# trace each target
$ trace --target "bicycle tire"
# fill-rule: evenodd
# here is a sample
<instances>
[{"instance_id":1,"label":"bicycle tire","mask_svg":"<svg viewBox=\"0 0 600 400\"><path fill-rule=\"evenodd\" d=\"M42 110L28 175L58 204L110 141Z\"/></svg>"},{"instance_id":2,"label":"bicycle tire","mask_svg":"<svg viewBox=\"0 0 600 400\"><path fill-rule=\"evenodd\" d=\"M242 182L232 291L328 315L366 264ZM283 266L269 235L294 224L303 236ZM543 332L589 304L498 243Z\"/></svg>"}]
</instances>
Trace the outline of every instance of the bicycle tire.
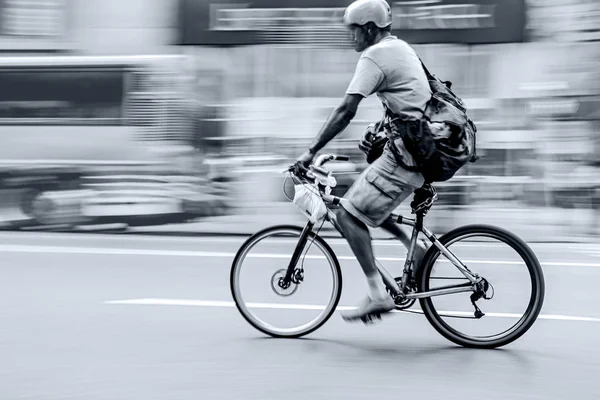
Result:
<instances>
[{"instance_id":1,"label":"bicycle tire","mask_svg":"<svg viewBox=\"0 0 600 400\"><path fill-rule=\"evenodd\" d=\"M268 329L255 321L247 313L242 304L236 285L236 273L242 259L249 249L261 240L278 231L294 232L300 234L304 228L291 225L278 225L266 228L254 234L244 242L236 254L230 272L230 290L237 309L246 321L257 330L263 333L276 338L299 338L307 335L315 331L325 324L331 317L336 310L340 300L342 291L342 273L338 259L331 247L327 244L323 238L313 232L309 233L309 241L315 241L331 262L332 270L338 283L337 288L330 303L330 310L315 325L296 333L288 334L278 333Z\"/></svg>"},{"instance_id":2,"label":"bicycle tire","mask_svg":"<svg viewBox=\"0 0 600 400\"><path fill-rule=\"evenodd\" d=\"M542 309L545 293L545 283L542 269L536 256L530 247L520 238L511 232L495 226L485 225L467 225L455 229L442 236L438 241L445 246L451 242L455 242L462 236L471 236L475 234L499 238L516 250L523 259L532 278L532 294L526 311L513 330L506 335L495 340L488 341L474 340L462 334L445 323L435 309L431 298L423 298L419 300L423 312L429 322L437 332L450 341L461 346L471 348L491 349L504 346L513 342L525 334L533 325ZM419 280L419 292L429 291L429 282L434 264L441 252L437 247L431 246L425 256Z\"/></svg>"}]
</instances>

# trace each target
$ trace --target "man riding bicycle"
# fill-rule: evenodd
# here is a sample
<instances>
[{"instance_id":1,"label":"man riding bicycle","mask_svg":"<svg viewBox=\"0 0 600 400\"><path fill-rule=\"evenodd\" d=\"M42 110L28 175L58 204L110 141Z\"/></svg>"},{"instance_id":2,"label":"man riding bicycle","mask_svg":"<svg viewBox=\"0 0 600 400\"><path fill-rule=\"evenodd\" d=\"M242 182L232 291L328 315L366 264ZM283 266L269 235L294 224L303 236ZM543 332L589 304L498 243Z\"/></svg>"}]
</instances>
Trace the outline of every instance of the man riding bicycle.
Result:
<instances>
[{"instance_id":1,"label":"man riding bicycle","mask_svg":"<svg viewBox=\"0 0 600 400\"><path fill-rule=\"evenodd\" d=\"M388 141L380 156L367 167L346 194L336 215L337 222L364 272L368 283L368 298L355 310L341 314L346 321L355 321L391 311L395 308L394 302L387 292L381 276L375 265L369 227L380 227L393 234L408 248L411 239L396 223L389 218L393 211L417 189L425 183L423 176L414 168L417 164L398 135L398 131L421 121L427 104L432 94L426 74L417 55L407 43L391 35L392 15L390 7L385 0L357 0L345 10L344 22L351 32L355 51L362 52L353 77L341 103L331 114L309 149L297 159L295 166L297 172L304 171L318 152L348 126L354 117L361 101L375 92L388 112L396 118L392 123L371 125L364 135L359 146L368 156L377 151L371 140L382 125ZM417 266L425 254L425 246L419 245L415 251L415 262Z\"/></svg>"}]
</instances>

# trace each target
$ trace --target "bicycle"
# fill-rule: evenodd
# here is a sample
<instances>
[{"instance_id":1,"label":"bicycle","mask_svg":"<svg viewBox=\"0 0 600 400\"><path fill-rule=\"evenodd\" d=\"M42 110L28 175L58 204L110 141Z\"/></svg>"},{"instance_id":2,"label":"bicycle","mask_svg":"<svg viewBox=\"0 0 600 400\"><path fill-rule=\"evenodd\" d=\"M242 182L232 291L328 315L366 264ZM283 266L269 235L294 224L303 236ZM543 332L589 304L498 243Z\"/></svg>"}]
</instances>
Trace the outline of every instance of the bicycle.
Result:
<instances>
[{"instance_id":1,"label":"bicycle","mask_svg":"<svg viewBox=\"0 0 600 400\"><path fill-rule=\"evenodd\" d=\"M377 261L377 267L396 306L395 312L411 312L422 313L437 332L450 341L461 346L475 348L495 348L507 345L524 335L535 322L542 308L545 291L544 275L536 255L524 241L507 230L492 225L467 225L456 228L438 238L424 226L424 218L438 197L432 185L424 199L412 208L415 219L395 214L391 216L396 223L412 227L411 240L401 277L395 278ZM332 173L322 166L329 161L349 161L348 157L325 154L318 157L304 177L299 177L287 171L296 184L312 190L315 200L321 199L326 208L326 214L319 220L306 210L300 209L310 219L304 227L288 225L276 225L257 232L245 241L236 254L230 273L230 288L237 308L247 322L262 333L279 338L297 338L310 334L325 324L337 309L342 291L342 275L338 258L329 244L313 229L318 222L330 222L339 233L343 234L335 219L334 208L340 205L344 198L331 195L331 188L337 185ZM495 238L517 253L521 261L507 263L502 276L514 276L511 268L524 263L531 281L531 292L525 310L521 313L490 313L493 319L518 320L513 326L499 333L470 335L451 327L445 319L482 320L486 314L475 304L482 299L489 301L496 295L491 279L474 272L465 264L498 265L501 261L480 262L476 260L463 263L449 248L464 239L469 239L462 246L481 250L490 255L506 254L486 242ZM251 259L263 260L264 258L289 260L283 268L278 269L270 278L271 290L276 296L286 298L292 295L306 282L305 263L307 259L326 261L330 269L332 286L324 304L310 304L303 306L295 304L279 305L246 302L242 293L240 282L244 261ZM290 310L318 311L319 315L306 323L286 329L272 324L258 317L252 310L287 310L286 319L291 317ZM471 312L458 312L438 310L432 301L443 296L470 292ZM299 238L290 243L295 244L291 259L288 253L278 255L260 254L256 256L248 255L253 248L268 238L280 238L269 249L283 245L290 236ZM420 264L415 266L412 261L420 233L424 235L431 244ZM460 277L432 277L432 272L438 268L436 263L440 256L444 256L440 263L452 264ZM447 280L464 279L465 283L431 287L437 279ZM308 252L314 245L323 255L309 257ZM509 288L509 292L521 284L523 280L517 279ZM409 310L419 299L421 311ZM267 266L261 260L257 267L263 269ZM507 297L510 301L520 293L514 293ZM483 239L473 240L480 235ZM315 280L317 284L325 280ZM266 293L261 289L260 294Z\"/></svg>"}]
</instances>

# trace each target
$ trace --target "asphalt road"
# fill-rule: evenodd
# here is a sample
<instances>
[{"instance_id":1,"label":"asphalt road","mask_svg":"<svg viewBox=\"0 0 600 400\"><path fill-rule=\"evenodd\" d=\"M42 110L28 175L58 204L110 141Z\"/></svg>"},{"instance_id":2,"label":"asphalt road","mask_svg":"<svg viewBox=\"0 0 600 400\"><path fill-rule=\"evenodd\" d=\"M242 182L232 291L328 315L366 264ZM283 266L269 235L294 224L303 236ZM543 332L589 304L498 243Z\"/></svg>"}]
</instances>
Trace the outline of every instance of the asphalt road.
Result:
<instances>
[{"instance_id":1,"label":"asphalt road","mask_svg":"<svg viewBox=\"0 0 600 400\"><path fill-rule=\"evenodd\" d=\"M192 238L2 233L0 243L0 321L0 399L170 400L189 399L396 399L409 397L421 399L597 399L600 386L600 308L600 245L542 244L532 246L543 265L546 278L546 298L542 316L524 337L501 350L466 350L443 339L420 314L395 314L374 327L344 323L337 312L321 329L302 340L271 339L250 327L232 306L229 288L229 268L242 238ZM364 294L364 279L346 244L333 239L331 244L341 258L344 280L344 291L340 305L353 306ZM496 288L498 300L527 288L513 271L514 266L498 266L497 278L506 278L506 285ZM503 260L508 254L468 245L461 255L474 260ZM402 248L384 243L375 248L387 267L401 269L393 259L403 257ZM281 267L282 257L257 257L256 271L273 271ZM309 297L326 287L326 273L317 285L298 294ZM266 254L283 254L289 246L283 244L260 251ZM249 278L250 285L269 284L258 276ZM497 311L490 301L483 311ZM465 306L465 302L454 301L449 307ZM302 304L308 299L292 300Z\"/></svg>"}]
</instances>

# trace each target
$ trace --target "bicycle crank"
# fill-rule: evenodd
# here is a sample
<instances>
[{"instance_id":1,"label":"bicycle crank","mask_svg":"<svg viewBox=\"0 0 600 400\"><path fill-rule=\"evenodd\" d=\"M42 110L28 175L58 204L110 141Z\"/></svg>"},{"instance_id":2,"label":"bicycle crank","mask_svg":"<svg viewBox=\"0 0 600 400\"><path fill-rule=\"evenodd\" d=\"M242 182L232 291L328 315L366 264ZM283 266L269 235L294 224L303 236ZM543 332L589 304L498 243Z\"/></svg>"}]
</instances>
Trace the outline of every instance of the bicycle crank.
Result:
<instances>
[{"instance_id":1,"label":"bicycle crank","mask_svg":"<svg viewBox=\"0 0 600 400\"><path fill-rule=\"evenodd\" d=\"M396 306L396 310L405 310L411 307L416 303L416 299L407 299L406 297L397 295L391 292L389 288L386 289L394 301ZM416 293L416 286L412 279L408 286L408 290L406 294L411 293ZM395 280L399 286L401 285L402 277L396 277Z\"/></svg>"}]
</instances>

